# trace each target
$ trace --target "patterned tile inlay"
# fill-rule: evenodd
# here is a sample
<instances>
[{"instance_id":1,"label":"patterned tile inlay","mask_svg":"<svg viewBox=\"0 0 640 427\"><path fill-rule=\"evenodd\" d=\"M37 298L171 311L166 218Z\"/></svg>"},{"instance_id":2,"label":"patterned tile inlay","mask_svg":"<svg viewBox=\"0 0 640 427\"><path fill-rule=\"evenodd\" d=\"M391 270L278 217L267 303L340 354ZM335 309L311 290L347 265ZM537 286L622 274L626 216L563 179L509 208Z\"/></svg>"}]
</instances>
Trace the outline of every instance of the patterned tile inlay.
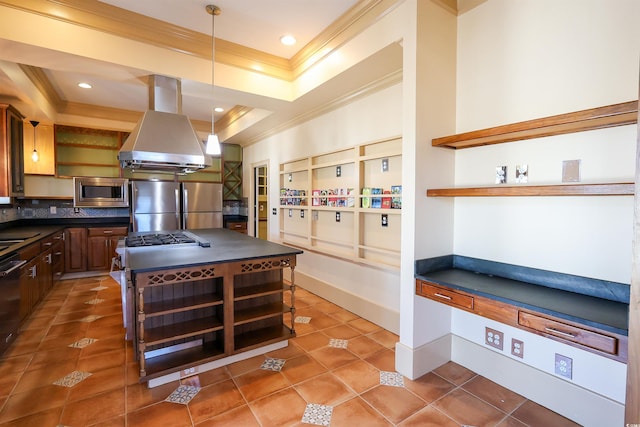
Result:
<instances>
[{"instance_id":1,"label":"patterned tile inlay","mask_svg":"<svg viewBox=\"0 0 640 427\"><path fill-rule=\"evenodd\" d=\"M105 301L104 299L96 298L85 302L85 304L89 304L94 305L101 303Z\"/></svg>"},{"instance_id":2,"label":"patterned tile inlay","mask_svg":"<svg viewBox=\"0 0 640 427\"><path fill-rule=\"evenodd\" d=\"M396 372L392 372L380 371L380 384L385 385L399 387L404 387L404 382L402 374Z\"/></svg>"},{"instance_id":3,"label":"patterned tile inlay","mask_svg":"<svg viewBox=\"0 0 640 427\"><path fill-rule=\"evenodd\" d=\"M332 414L333 408L332 406L317 404L313 404L309 403L306 407L302 420L302 423L324 426L329 426L331 421Z\"/></svg>"},{"instance_id":4,"label":"patterned tile inlay","mask_svg":"<svg viewBox=\"0 0 640 427\"><path fill-rule=\"evenodd\" d=\"M335 339L331 338L329 343L329 347L339 348L344 349L346 349L348 344L348 340L340 339Z\"/></svg>"},{"instance_id":5,"label":"patterned tile inlay","mask_svg":"<svg viewBox=\"0 0 640 427\"><path fill-rule=\"evenodd\" d=\"M83 338L69 345L69 347L76 348L84 348L93 343L97 341L97 339L89 338Z\"/></svg>"},{"instance_id":6,"label":"patterned tile inlay","mask_svg":"<svg viewBox=\"0 0 640 427\"><path fill-rule=\"evenodd\" d=\"M102 286L100 286L93 288L89 289L92 291L99 291L104 290L109 288L105 286L100 285Z\"/></svg>"},{"instance_id":7,"label":"patterned tile inlay","mask_svg":"<svg viewBox=\"0 0 640 427\"><path fill-rule=\"evenodd\" d=\"M296 323L308 324L310 322L311 318L312 317L301 316L297 316L294 321Z\"/></svg>"},{"instance_id":8,"label":"patterned tile inlay","mask_svg":"<svg viewBox=\"0 0 640 427\"><path fill-rule=\"evenodd\" d=\"M268 358L267 357L259 369L275 371L280 371L282 368L286 360L284 359Z\"/></svg>"},{"instance_id":9,"label":"patterned tile inlay","mask_svg":"<svg viewBox=\"0 0 640 427\"><path fill-rule=\"evenodd\" d=\"M165 401L174 403L187 404L196 396L200 389L199 387L185 385L181 385L165 399Z\"/></svg>"},{"instance_id":10,"label":"patterned tile inlay","mask_svg":"<svg viewBox=\"0 0 640 427\"><path fill-rule=\"evenodd\" d=\"M79 319L79 321L84 322L92 322L99 319L103 317L104 316L96 315L89 315Z\"/></svg>"},{"instance_id":11,"label":"patterned tile inlay","mask_svg":"<svg viewBox=\"0 0 640 427\"><path fill-rule=\"evenodd\" d=\"M69 374L53 383L55 385L67 387L72 387L76 385L85 379L92 375L92 373L80 371L74 371Z\"/></svg>"}]
</instances>

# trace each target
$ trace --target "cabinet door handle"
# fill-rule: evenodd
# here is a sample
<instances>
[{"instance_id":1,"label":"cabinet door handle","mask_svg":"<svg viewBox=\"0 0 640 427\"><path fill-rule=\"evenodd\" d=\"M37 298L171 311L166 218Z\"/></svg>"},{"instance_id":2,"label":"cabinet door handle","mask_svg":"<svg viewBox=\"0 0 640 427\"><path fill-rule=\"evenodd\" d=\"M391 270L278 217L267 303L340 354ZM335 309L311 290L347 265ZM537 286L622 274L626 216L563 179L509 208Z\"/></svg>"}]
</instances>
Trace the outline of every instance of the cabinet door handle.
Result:
<instances>
[{"instance_id":1,"label":"cabinet door handle","mask_svg":"<svg viewBox=\"0 0 640 427\"><path fill-rule=\"evenodd\" d=\"M42 244L45 246L51 246L52 244L52 242L46 242Z\"/></svg>"},{"instance_id":2,"label":"cabinet door handle","mask_svg":"<svg viewBox=\"0 0 640 427\"><path fill-rule=\"evenodd\" d=\"M576 335L568 332L563 331L553 328L549 327L545 327L545 331L562 336L566 337L567 338L575 339L576 337Z\"/></svg>"},{"instance_id":3,"label":"cabinet door handle","mask_svg":"<svg viewBox=\"0 0 640 427\"><path fill-rule=\"evenodd\" d=\"M111 234L114 232L111 230L104 230L103 233L106 234Z\"/></svg>"},{"instance_id":4,"label":"cabinet door handle","mask_svg":"<svg viewBox=\"0 0 640 427\"><path fill-rule=\"evenodd\" d=\"M47 254L45 258L46 258L46 262L49 264L53 263L52 262L52 256L51 254Z\"/></svg>"},{"instance_id":5,"label":"cabinet door handle","mask_svg":"<svg viewBox=\"0 0 640 427\"><path fill-rule=\"evenodd\" d=\"M30 271L31 269L29 277L34 278L37 276L37 267L35 265L30 268Z\"/></svg>"},{"instance_id":6,"label":"cabinet door handle","mask_svg":"<svg viewBox=\"0 0 640 427\"><path fill-rule=\"evenodd\" d=\"M435 293L434 296L444 299L448 300L452 300L453 299L449 296L443 294L437 293Z\"/></svg>"}]
</instances>

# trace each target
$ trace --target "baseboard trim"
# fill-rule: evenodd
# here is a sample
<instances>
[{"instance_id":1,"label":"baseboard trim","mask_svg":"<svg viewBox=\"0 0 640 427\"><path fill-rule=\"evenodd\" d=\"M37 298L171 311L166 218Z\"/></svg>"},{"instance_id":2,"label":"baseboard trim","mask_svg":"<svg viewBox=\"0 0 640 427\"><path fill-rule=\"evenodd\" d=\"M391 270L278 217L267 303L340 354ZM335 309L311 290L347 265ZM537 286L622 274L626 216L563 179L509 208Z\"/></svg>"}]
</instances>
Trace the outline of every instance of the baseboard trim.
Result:
<instances>
[{"instance_id":1,"label":"baseboard trim","mask_svg":"<svg viewBox=\"0 0 640 427\"><path fill-rule=\"evenodd\" d=\"M624 426L624 405L554 376L455 335L451 335L451 360L525 397L586 427L617 426Z\"/></svg>"},{"instance_id":2,"label":"baseboard trim","mask_svg":"<svg viewBox=\"0 0 640 427\"><path fill-rule=\"evenodd\" d=\"M412 380L416 379L444 364L451 360L451 334L448 334L433 341L414 349L406 346L400 342L396 343L395 353L396 355L395 361L396 371Z\"/></svg>"},{"instance_id":3,"label":"baseboard trim","mask_svg":"<svg viewBox=\"0 0 640 427\"><path fill-rule=\"evenodd\" d=\"M352 312L365 319L374 323L395 334L399 334L399 329L400 319L399 312L352 293L316 278L296 270L295 275L295 284L300 287L332 302L347 310Z\"/></svg>"}]
</instances>

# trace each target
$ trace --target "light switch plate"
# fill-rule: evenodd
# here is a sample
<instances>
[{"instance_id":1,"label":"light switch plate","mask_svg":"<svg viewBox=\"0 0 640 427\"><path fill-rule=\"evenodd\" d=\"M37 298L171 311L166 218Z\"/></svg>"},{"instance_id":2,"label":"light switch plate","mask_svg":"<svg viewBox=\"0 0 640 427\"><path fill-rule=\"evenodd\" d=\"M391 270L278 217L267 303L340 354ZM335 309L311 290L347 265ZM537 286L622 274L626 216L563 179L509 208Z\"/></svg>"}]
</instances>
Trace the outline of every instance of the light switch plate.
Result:
<instances>
[{"instance_id":1,"label":"light switch plate","mask_svg":"<svg viewBox=\"0 0 640 427\"><path fill-rule=\"evenodd\" d=\"M562 168L562 182L581 182L581 175L580 171L581 167L581 160L577 159L578 160L567 160L563 161Z\"/></svg>"}]
</instances>

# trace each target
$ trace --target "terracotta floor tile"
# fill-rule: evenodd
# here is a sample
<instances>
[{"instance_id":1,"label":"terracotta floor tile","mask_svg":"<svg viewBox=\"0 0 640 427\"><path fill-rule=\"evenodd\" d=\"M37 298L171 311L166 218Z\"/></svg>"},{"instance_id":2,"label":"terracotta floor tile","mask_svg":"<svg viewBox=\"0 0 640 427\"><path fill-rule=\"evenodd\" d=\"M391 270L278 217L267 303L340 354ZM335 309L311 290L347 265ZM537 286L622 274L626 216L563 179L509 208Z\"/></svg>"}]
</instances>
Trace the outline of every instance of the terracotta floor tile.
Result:
<instances>
[{"instance_id":1,"label":"terracotta floor tile","mask_svg":"<svg viewBox=\"0 0 640 427\"><path fill-rule=\"evenodd\" d=\"M355 329L343 324L323 330L323 333L331 338L348 340L357 337L361 335L361 333Z\"/></svg>"},{"instance_id":2,"label":"terracotta floor tile","mask_svg":"<svg viewBox=\"0 0 640 427\"><path fill-rule=\"evenodd\" d=\"M294 388L291 387L250 403L249 405L258 420L263 427L272 426L287 426L297 421L301 421L307 404L303 398L296 392Z\"/></svg>"},{"instance_id":3,"label":"terracotta floor tile","mask_svg":"<svg viewBox=\"0 0 640 427\"><path fill-rule=\"evenodd\" d=\"M309 324L318 330L321 330L342 324L339 320L335 318L325 314L320 314L322 315L312 316Z\"/></svg>"},{"instance_id":4,"label":"terracotta floor tile","mask_svg":"<svg viewBox=\"0 0 640 427\"><path fill-rule=\"evenodd\" d=\"M310 378L315 377L327 371L325 367L309 355L303 354L304 355L287 360L280 372L292 384L297 384Z\"/></svg>"},{"instance_id":5,"label":"terracotta floor tile","mask_svg":"<svg viewBox=\"0 0 640 427\"><path fill-rule=\"evenodd\" d=\"M328 301L327 301L315 305L314 308L326 314L332 314L339 311L343 310L342 308L335 304Z\"/></svg>"},{"instance_id":6,"label":"terracotta floor tile","mask_svg":"<svg viewBox=\"0 0 640 427\"><path fill-rule=\"evenodd\" d=\"M176 381L175 381L152 388L148 388L146 383L142 384L135 384L127 386L126 391L126 407L128 412L133 412L145 407L164 401L180 384Z\"/></svg>"},{"instance_id":7,"label":"terracotta floor tile","mask_svg":"<svg viewBox=\"0 0 640 427\"><path fill-rule=\"evenodd\" d=\"M310 323L296 323L294 324L294 328L297 337L300 337L317 331L317 329Z\"/></svg>"},{"instance_id":8,"label":"terracotta floor tile","mask_svg":"<svg viewBox=\"0 0 640 427\"><path fill-rule=\"evenodd\" d=\"M192 426L190 415L186 405L167 402L161 402L154 405L146 407L137 411L127 413L127 427L157 427L161 426L172 427L188 427Z\"/></svg>"},{"instance_id":9,"label":"terracotta floor tile","mask_svg":"<svg viewBox=\"0 0 640 427\"><path fill-rule=\"evenodd\" d=\"M430 405L414 414L399 424L397 425L400 427L458 427L460 425Z\"/></svg>"},{"instance_id":10,"label":"terracotta floor tile","mask_svg":"<svg viewBox=\"0 0 640 427\"><path fill-rule=\"evenodd\" d=\"M260 425L256 419L248 405L243 406L229 411L198 424L197 427L260 427Z\"/></svg>"},{"instance_id":11,"label":"terracotta floor tile","mask_svg":"<svg viewBox=\"0 0 640 427\"><path fill-rule=\"evenodd\" d=\"M440 398L451 391L456 387L453 384L430 372L415 380L411 380L404 378L404 386L429 404L430 403Z\"/></svg>"},{"instance_id":12,"label":"terracotta floor tile","mask_svg":"<svg viewBox=\"0 0 640 427\"><path fill-rule=\"evenodd\" d=\"M454 362L450 361L432 371L445 379L457 385L461 385L476 376L474 372Z\"/></svg>"},{"instance_id":13,"label":"terracotta floor tile","mask_svg":"<svg viewBox=\"0 0 640 427\"><path fill-rule=\"evenodd\" d=\"M356 397L333 408L331 423L332 426L356 426L379 427L391 426L392 424L388 421L360 397Z\"/></svg>"},{"instance_id":14,"label":"terracotta floor tile","mask_svg":"<svg viewBox=\"0 0 640 427\"><path fill-rule=\"evenodd\" d=\"M205 387L214 384L227 380L231 378L230 374L226 367L221 367L219 368L204 372L200 372L197 376L201 387Z\"/></svg>"},{"instance_id":15,"label":"terracotta floor tile","mask_svg":"<svg viewBox=\"0 0 640 427\"><path fill-rule=\"evenodd\" d=\"M126 417L125 415L121 415L111 419L100 422L96 424L92 424L91 427L125 427L126 423Z\"/></svg>"},{"instance_id":16,"label":"terracotta floor tile","mask_svg":"<svg viewBox=\"0 0 640 427\"><path fill-rule=\"evenodd\" d=\"M65 402L68 392L68 388L52 385L48 385L40 388L20 393L13 393L7 400L0 414L0 423L2 423L36 413L45 411L56 408L62 407Z\"/></svg>"},{"instance_id":17,"label":"terracotta floor tile","mask_svg":"<svg viewBox=\"0 0 640 427\"><path fill-rule=\"evenodd\" d=\"M70 402L83 399L109 391L118 389L124 398L125 385L124 374L125 368L121 365L115 367L106 369L96 372L92 372L92 375L88 377L76 385L70 388L68 399Z\"/></svg>"},{"instance_id":18,"label":"terracotta floor tile","mask_svg":"<svg viewBox=\"0 0 640 427\"><path fill-rule=\"evenodd\" d=\"M339 379L331 373L326 373L296 385L294 387L307 403L312 403L333 406L335 406L345 401L355 397L355 393L351 390Z\"/></svg>"},{"instance_id":19,"label":"terracotta floor tile","mask_svg":"<svg viewBox=\"0 0 640 427\"><path fill-rule=\"evenodd\" d=\"M266 357L282 359L288 359L292 358L297 357L305 353L299 346L295 344L293 340L289 340L288 346L265 354Z\"/></svg>"},{"instance_id":20,"label":"terracotta floor tile","mask_svg":"<svg viewBox=\"0 0 640 427\"><path fill-rule=\"evenodd\" d=\"M242 395L232 380L227 380L211 386L201 388L197 395L190 401L188 405L191 416L194 423L198 423L216 416L235 408L245 405L246 403Z\"/></svg>"},{"instance_id":21,"label":"terracotta floor tile","mask_svg":"<svg viewBox=\"0 0 640 427\"><path fill-rule=\"evenodd\" d=\"M386 330L382 329L378 331L367 335L371 338L375 340L384 346L390 349L395 349L395 344L399 341L399 337L395 334Z\"/></svg>"},{"instance_id":22,"label":"terracotta floor tile","mask_svg":"<svg viewBox=\"0 0 640 427\"><path fill-rule=\"evenodd\" d=\"M496 427L528 427L527 425L523 423L512 417L508 417L503 420L503 421L496 425Z\"/></svg>"},{"instance_id":23,"label":"terracotta floor tile","mask_svg":"<svg viewBox=\"0 0 640 427\"><path fill-rule=\"evenodd\" d=\"M381 327L373 323L361 318L357 317L357 318L352 320L348 322L348 325L364 334L369 334L383 330Z\"/></svg>"},{"instance_id":24,"label":"terracotta floor tile","mask_svg":"<svg viewBox=\"0 0 640 427\"><path fill-rule=\"evenodd\" d=\"M325 347L313 351L309 353L312 357L330 370L336 369L359 359L358 357L348 351L349 350L330 347Z\"/></svg>"},{"instance_id":25,"label":"terracotta floor tile","mask_svg":"<svg viewBox=\"0 0 640 427\"><path fill-rule=\"evenodd\" d=\"M75 362L79 359L80 353L80 349L67 346L44 351L39 351L35 353L27 369L28 371L38 369L46 368L52 365L55 365L59 363L70 362Z\"/></svg>"},{"instance_id":26,"label":"terracotta floor tile","mask_svg":"<svg viewBox=\"0 0 640 427\"><path fill-rule=\"evenodd\" d=\"M27 369L28 366L34 356L32 355L18 355L20 356L8 357L4 357L0 358L0 378L6 375L13 373L21 372Z\"/></svg>"},{"instance_id":27,"label":"terracotta floor tile","mask_svg":"<svg viewBox=\"0 0 640 427\"><path fill-rule=\"evenodd\" d=\"M484 377L478 375L461 387L477 397L494 406L506 413L510 413L522 404L526 399L522 396L503 387L491 381Z\"/></svg>"},{"instance_id":28,"label":"terracotta floor tile","mask_svg":"<svg viewBox=\"0 0 640 427\"><path fill-rule=\"evenodd\" d=\"M124 366L125 362L124 352L121 350L116 349L116 350L109 351L99 354L83 358L79 358L77 366L78 370L95 373L105 369Z\"/></svg>"},{"instance_id":29,"label":"terracotta floor tile","mask_svg":"<svg viewBox=\"0 0 640 427\"><path fill-rule=\"evenodd\" d=\"M227 368L232 376L235 377L255 370L260 368L265 359L264 355L257 356L227 365Z\"/></svg>"},{"instance_id":30,"label":"terracotta floor tile","mask_svg":"<svg viewBox=\"0 0 640 427\"><path fill-rule=\"evenodd\" d=\"M329 337L321 332L315 332L310 334L295 338L294 343L303 349L308 352L322 347L328 346L329 342Z\"/></svg>"},{"instance_id":31,"label":"terracotta floor tile","mask_svg":"<svg viewBox=\"0 0 640 427\"><path fill-rule=\"evenodd\" d=\"M73 361L63 362L37 369L25 371L19 381L13 393L22 393L42 387L52 385L53 382L61 378L75 370L76 362L74 359Z\"/></svg>"},{"instance_id":32,"label":"terracotta floor tile","mask_svg":"<svg viewBox=\"0 0 640 427\"><path fill-rule=\"evenodd\" d=\"M370 356L366 357L365 360L377 368L382 371L395 372L395 353L387 348L383 350L375 353Z\"/></svg>"},{"instance_id":33,"label":"terracotta floor tile","mask_svg":"<svg viewBox=\"0 0 640 427\"><path fill-rule=\"evenodd\" d=\"M384 415L388 419L396 424L407 418L411 415L425 406L425 402L404 388L382 385L378 386L362 394L361 397L374 408Z\"/></svg>"},{"instance_id":34,"label":"terracotta floor tile","mask_svg":"<svg viewBox=\"0 0 640 427\"><path fill-rule=\"evenodd\" d=\"M365 358L386 348L382 346L382 345L375 341L365 336L360 336L349 340L348 346L348 350L356 355L361 358Z\"/></svg>"},{"instance_id":35,"label":"terracotta floor tile","mask_svg":"<svg viewBox=\"0 0 640 427\"><path fill-rule=\"evenodd\" d=\"M63 336L71 333L86 332L89 327L89 323L74 321L76 322L71 322L56 324L51 325L46 335L47 338Z\"/></svg>"},{"instance_id":36,"label":"terracotta floor tile","mask_svg":"<svg viewBox=\"0 0 640 427\"><path fill-rule=\"evenodd\" d=\"M362 360L358 360L354 362L332 371L332 373L357 393L362 393L380 384L380 370L374 367L370 364Z\"/></svg>"},{"instance_id":37,"label":"terracotta floor tile","mask_svg":"<svg viewBox=\"0 0 640 427\"><path fill-rule=\"evenodd\" d=\"M299 294L296 296L296 300L301 300L305 302L310 305L317 305L328 301L324 299L311 293L307 293L309 294Z\"/></svg>"},{"instance_id":38,"label":"terracotta floor tile","mask_svg":"<svg viewBox=\"0 0 640 427\"><path fill-rule=\"evenodd\" d=\"M479 427L490 426L494 426L503 419L507 415L465 391L461 389L455 389L455 390L433 403L432 406L439 410L457 422L466 425L471 425ZM554 424L545 424L550 426Z\"/></svg>"},{"instance_id":39,"label":"terracotta floor tile","mask_svg":"<svg viewBox=\"0 0 640 427\"><path fill-rule=\"evenodd\" d=\"M59 425L60 416L62 412L62 407L58 407L22 417L6 423L2 423L3 427L32 427L55 426Z\"/></svg>"},{"instance_id":40,"label":"terracotta floor tile","mask_svg":"<svg viewBox=\"0 0 640 427\"><path fill-rule=\"evenodd\" d=\"M510 415L528 425L537 426L572 427L579 426L576 423L558 414L531 401L527 401Z\"/></svg>"},{"instance_id":41,"label":"terracotta floor tile","mask_svg":"<svg viewBox=\"0 0 640 427\"><path fill-rule=\"evenodd\" d=\"M49 337L48 336L43 339L38 348L38 351L52 350L53 349L64 348L82 338L85 338L85 331L76 331L68 333L59 336Z\"/></svg>"},{"instance_id":42,"label":"terracotta floor tile","mask_svg":"<svg viewBox=\"0 0 640 427\"><path fill-rule=\"evenodd\" d=\"M344 323L347 323L353 320L355 320L359 318L359 316L347 310L341 308L341 309L330 313L331 316L339 320Z\"/></svg>"},{"instance_id":43,"label":"terracotta floor tile","mask_svg":"<svg viewBox=\"0 0 640 427\"><path fill-rule=\"evenodd\" d=\"M124 335L119 337L112 337L101 339L86 347L81 349L81 353L80 357L84 358L107 353L117 349L124 351L125 344Z\"/></svg>"},{"instance_id":44,"label":"terracotta floor tile","mask_svg":"<svg viewBox=\"0 0 640 427\"><path fill-rule=\"evenodd\" d=\"M44 317L28 318L25 322L21 327L21 330L25 331L26 330L42 329L47 327L53 322L53 318L49 316L42 316Z\"/></svg>"},{"instance_id":45,"label":"terracotta floor tile","mask_svg":"<svg viewBox=\"0 0 640 427\"><path fill-rule=\"evenodd\" d=\"M12 373L7 373L0 376L0 398L4 398L10 395L13 391L16 384L17 384L23 373L21 372L14 372ZM0 403L0 408L2 408L2 403Z\"/></svg>"},{"instance_id":46,"label":"terracotta floor tile","mask_svg":"<svg viewBox=\"0 0 640 427\"><path fill-rule=\"evenodd\" d=\"M278 372L259 369L254 371L244 374L235 378L236 383L245 398L250 402L290 386L290 384L280 372Z\"/></svg>"}]
</instances>

